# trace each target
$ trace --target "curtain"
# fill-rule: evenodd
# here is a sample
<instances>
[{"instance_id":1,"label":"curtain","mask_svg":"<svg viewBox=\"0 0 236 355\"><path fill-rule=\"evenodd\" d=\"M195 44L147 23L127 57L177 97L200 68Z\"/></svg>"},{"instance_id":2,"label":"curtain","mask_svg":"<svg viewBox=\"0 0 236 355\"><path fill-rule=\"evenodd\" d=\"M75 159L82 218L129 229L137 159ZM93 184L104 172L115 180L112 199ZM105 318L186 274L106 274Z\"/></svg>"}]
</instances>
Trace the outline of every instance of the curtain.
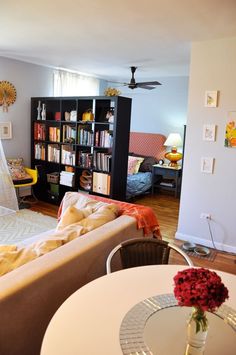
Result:
<instances>
[{"instance_id":1,"label":"curtain","mask_svg":"<svg viewBox=\"0 0 236 355\"><path fill-rule=\"evenodd\" d=\"M3 148L2 143L0 138L0 216L6 215L7 214L12 213L18 210L18 203L16 194L14 186L8 168Z\"/></svg>"},{"instance_id":2,"label":"curtain","mask_svg":"<svg viewBox=\"0 0 236 355\"><path fill-rule=\"evenodd\" d=\"M99 95L99 80L95 78L86 76L80 74L59 70L55 70L54 73L54 96L94 96Z\"/></svg>"}]
</instances>

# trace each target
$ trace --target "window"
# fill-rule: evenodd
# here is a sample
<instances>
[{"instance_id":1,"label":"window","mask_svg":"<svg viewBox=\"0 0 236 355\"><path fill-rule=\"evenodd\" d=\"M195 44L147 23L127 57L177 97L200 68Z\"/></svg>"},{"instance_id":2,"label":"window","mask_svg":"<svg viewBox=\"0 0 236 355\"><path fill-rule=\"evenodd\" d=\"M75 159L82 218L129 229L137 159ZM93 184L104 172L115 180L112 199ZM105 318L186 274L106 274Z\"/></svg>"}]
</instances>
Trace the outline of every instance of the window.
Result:
<instances>
[{"instance_id":1,"label":"window","mask_svg":"<svg viewBox=\"0 0 236 355\"><path fill-rule=\"evenodd\" d=\"M95 78L67 71L57 70L54 73L54 96L94 96L99 95L99 80Z\"/></svg>"}]
</instances>

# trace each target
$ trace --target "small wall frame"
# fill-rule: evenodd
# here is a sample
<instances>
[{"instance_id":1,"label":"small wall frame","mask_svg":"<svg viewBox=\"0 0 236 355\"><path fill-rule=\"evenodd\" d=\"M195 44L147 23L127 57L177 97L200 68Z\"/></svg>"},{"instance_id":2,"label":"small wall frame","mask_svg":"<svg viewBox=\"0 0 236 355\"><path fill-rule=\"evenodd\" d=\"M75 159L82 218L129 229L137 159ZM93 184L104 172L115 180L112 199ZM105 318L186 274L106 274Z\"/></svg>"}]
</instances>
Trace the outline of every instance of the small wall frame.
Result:
<instances>
[{"instance_id":1,"label":"small wall frame","mask_svg":"<svg viewBox=\"0 0 236 355\"><path fill-rule=\"evenodd\" d=\"M214 158L212 157L202 157L201 160L201 172L203 173L207 173L212 174L213 172L214 162Z\"/></svg>"},{"instance_id":2,"label":"small wall frame","mask_svg":"<svg viewBox=\"0 0 236 355\"><path fill-rule=\"evenodd\" d=\"M212 124L204 124L203 127L203 140L206 141L215 141L216 127L216 125Z\"/></svg>"},{"instance_id":3,"label":"small wall frame","mask_svg":"<svg viewBox=\"0 0 236 355\"><path fill-rule=\"evenodd\" d=\"M12 137L12 123L10 122L0 122L0 139L11 139Z\"/></svg>"},{"instance_id":4,"label":"small wall frame","mask_svg":"<svg viewBox=\"0 0 236 355\"><path fill-rule=\"evenodd\" d=\"M205 107L209 107L212 108L217 107L218 103L218 91L206 91L205 94Z\"/></svg>"}]
</instances>

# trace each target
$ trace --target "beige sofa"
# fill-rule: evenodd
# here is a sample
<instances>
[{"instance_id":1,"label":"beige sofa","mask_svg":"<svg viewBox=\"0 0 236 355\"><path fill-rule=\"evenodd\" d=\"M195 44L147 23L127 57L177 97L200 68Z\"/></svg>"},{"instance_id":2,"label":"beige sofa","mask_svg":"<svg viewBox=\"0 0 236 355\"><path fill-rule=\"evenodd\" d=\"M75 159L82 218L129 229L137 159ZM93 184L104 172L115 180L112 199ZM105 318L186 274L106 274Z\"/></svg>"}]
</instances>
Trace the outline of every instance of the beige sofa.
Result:
<instances>
[{"instance_id":1,"label":"beige sofa","mask_svg":"<svg viewBox=\"0 0 236 355\"><path fill-rule=\"evenodd\" d=\"M87 283L105 274L105 264L107 256L113 247L128 238L136 237L144 235L142 229L137 230L137 222L135 218L127 215L122 215L114 220L103 225L79 238L75 239L64 245L4 275L0 279L0 355L38 355L40 351L42 340L48 324L53 315L60 305L74 292ZM63 334L58 334L58 336L63 336Z\"/></svg>"}]
</instances>

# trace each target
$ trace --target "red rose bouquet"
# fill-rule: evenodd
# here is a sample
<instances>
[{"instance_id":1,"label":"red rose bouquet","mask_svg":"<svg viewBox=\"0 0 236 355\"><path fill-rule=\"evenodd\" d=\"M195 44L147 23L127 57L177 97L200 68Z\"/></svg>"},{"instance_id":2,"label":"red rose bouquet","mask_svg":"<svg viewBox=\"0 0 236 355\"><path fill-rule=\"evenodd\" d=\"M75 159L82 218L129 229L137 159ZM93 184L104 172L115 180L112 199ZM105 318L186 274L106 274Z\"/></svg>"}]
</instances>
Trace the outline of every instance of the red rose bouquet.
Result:
<instances>
[{"instance_id":1,"label":"red rose bouquet","mask_svg":"<svg viewBox=\"0 0 236 355\"><path fill-rule=\"evenodd\" d=\"M193 319L196 323L196 333L202 329L202 331L206 331L208 327L208 324L205 312L206 311L212 312L218 308L228 297L228 290L222 282L220 277L214 272L204 268L191 268L178 272L174 279L175 286L174 289L174 294L180 306L185 306L194 308L191 319Z\"/></svg>"}]
</instances>

